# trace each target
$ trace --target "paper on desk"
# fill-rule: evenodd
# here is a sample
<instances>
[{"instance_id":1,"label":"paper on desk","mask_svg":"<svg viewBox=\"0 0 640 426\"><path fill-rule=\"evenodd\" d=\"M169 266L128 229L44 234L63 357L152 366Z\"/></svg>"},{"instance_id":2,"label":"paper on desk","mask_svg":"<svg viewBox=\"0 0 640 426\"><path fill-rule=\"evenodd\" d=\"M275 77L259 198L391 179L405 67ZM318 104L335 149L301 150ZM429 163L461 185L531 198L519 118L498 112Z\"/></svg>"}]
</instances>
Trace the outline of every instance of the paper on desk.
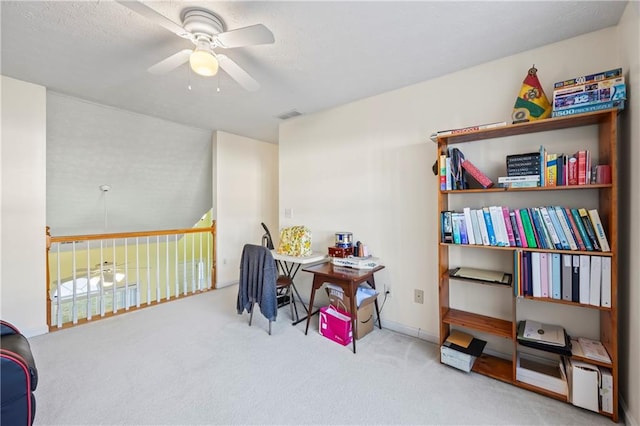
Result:
<instances>
[{"instance_id":1,"label":"paper on desk","mask_svg":"<svg viewBox=\"0 0 640 426\"><path fill-rule=\"evenodd\" d=\"M461 347L467 348L472 341L474 337L467 333L456 330L452 330L450 334L446 340Z\"/></svg>"}]
</instances>

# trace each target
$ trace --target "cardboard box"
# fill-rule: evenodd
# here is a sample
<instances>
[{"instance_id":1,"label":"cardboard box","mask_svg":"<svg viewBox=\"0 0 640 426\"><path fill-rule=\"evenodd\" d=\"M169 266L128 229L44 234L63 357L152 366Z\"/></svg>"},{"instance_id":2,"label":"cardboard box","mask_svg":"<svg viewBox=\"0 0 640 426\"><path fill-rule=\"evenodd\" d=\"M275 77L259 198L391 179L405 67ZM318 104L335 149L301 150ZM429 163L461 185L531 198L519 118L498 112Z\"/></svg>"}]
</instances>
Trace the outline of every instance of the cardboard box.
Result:
<instances>
[{"instance_id":1,"label":"cardboard box","mask_svg":"<svg viewBox=\"0 0 640 426\"><path fill-rule=\"evenodd\" d=\"M568 386L567 381L561 360L549 360L518 352L517 357L516 380L536 386L566 396L568 395Z\"/></svg>"},{"instance_id":2,"label":"cardboard box","mask_svg":"<svg viewBox=\"0 0 640 426\"><path fill-rule=\"evenodd\" d=\"M590 106L617 101L622 101L626 99L626 89L624 77L614 78L586 84L573 86L553 91L553 111L557 111Z\"/></svg>"},{"instance_id":3,"label":"cardboard box","mask_svg":"<svg viewBox=\"0 0 640 426\"><path fill-rule=\"evenodd\" d=\"M457 351L453 349L443 346L440 347L441 355L441 362L448 365L466 372L470 372L473 365L477 357Z\"/></svg>"},{"instance_id":4,"label":"cardboard box","mask_svg":"<svg viewBox=\"0 0 640 426\"><path fill-rule=\"evenodd\" d=\"M319 330L320 334L329 339L344 346L352 342L352 337L351 318L349 314L332 306L327 306L320 309L319 320Z\"/></svg>"},{"instance_id":5,"label":"cardboard box","mask_svg":"<svg viewBox=\"0 0 640 426\"><path fill-rule=\"evenodd\" d=\"M373 330L375 321L374 314L374 303L377 298L377 294L361 301L360 305L357 310L355 336L356 340L360 339ZM341 288L334 286L328 286L327 291L331 305L350 314L350 301L349 297L345 295Z\"/></svg>"}]
</instances>

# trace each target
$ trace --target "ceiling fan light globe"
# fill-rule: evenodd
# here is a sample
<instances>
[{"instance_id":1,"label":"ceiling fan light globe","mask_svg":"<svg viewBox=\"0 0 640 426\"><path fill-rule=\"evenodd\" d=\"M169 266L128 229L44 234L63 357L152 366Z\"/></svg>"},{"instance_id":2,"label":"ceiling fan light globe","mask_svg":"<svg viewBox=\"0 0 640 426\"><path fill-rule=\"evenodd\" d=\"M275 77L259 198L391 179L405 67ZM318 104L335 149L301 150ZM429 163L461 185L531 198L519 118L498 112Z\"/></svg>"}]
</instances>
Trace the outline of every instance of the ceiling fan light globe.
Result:
<instances>
[{"instance_id":1,"label":"ceiling fan light globe","mask_svg":"<svg viewBox=\"0 0 640 426\"><path fill-rule=\"evenodd\" d=\"M190 65L193 71L198 74L204 76L208 77L213 76L217 73L218 69L218 61L211 52L204 50L199 50L195 49L191 54L189 59Z\"/></svg>"}]
</instances>

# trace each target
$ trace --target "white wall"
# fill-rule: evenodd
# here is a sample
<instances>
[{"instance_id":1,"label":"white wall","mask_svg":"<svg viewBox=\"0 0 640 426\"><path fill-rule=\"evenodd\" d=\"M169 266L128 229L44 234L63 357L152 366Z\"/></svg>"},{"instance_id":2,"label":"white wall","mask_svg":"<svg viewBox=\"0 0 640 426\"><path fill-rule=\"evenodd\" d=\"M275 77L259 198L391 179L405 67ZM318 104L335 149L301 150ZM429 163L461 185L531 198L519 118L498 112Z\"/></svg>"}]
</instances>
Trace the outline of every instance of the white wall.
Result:
<instances>
[{"instance_id":1,"label":"white wall","mask_svg":"<svg viewBox=\"0 0 640 426\"><path fill-rule=\"evenodd\" d=\"M621 168L620 183L628 182L628 185L622 185L619 196L620 224L620 274L619 278L620 288L619 300L620 306L620 321L619 350L622 374L620 388L627 417L627 424L638 426L640 422L640 314L638 308L640 304L640 225L637 213L640 208L640 193L637 186L640 181L640 119L640 3L636 2L628 5L619 24L618 44L620 47L621 65L627 72L625 76L629 93L621 134L622 140L620 154Z\"/></svg>"},{"instance_id":2,"label":"white wall","mask_svg":"<svg viewBox=\"0 0 640 426\"><path fill-rule=\"evenodd\" d=\"M45 239L46 217L46 91L44 87L0 76L2 139L0 146L1 182L0 191L0 317L18 327L24 335L31 336L47 332L46 319L46 282L45 259L46 243Z\"/></svg>"},{"instance_id":3,"label":"white wall","mask_svg":"<svg viewBox=\"0 0 640 426\"><path fill-rule=\"evenodd\" d=\"M620 52L613 47L618 41L617 27L603 30L488 63L412 86L311 115L299 117L285 122L280 126L280 227L303 223L312 229L314 251L326 252L337 231L352 231L355 239L364 241L375 255L381 257L386 268L375 277L379 288L391 286L391 295L383 308L382 321L389 327L435 341L438 335L437 245L438 241L437 178L430 170L436 156L436 146L427 139L432 131L495 121L509 121L516 97L528 69L534 64L547 95L551 95L553 82L590 72L596 72L621 66ZM511 310L501 302L496 303L494 291L473 294L473 302L500 312ZM582 330L586 327L574 318L575 309L555 309L555 315L561 323L573 321L577 329ZM310 274L300 274L296 284L307 295L310 287ZM413 303L414 288L425 292L425 305ZM474 153L481 163L495 154L489 150ZM592 324L597 324L597 313L582 312ZM291 208L295 214L291 220L284 217L284 208ZM637 363L621 374L638 374ZM637 334L639 326L637 320L629 327ZM634 390L628 397L638 399L638 393ZM467 261L476 255L466 251ZM547 308L543 308L543 318L547 318Z\"/></svg>"},{"instance_id":4,"label":"white wall","mask_svg":"<svg viewBox=\"0 0 640 426\"><path fill-rule=\"evenodd\" d=\"M238 282L240 261L243 246L247 243L261 244L261 237L264 232L260 224L264 221L273 233L277 228L278 184L278 146L257 140L219 131L216 135L216 177L217 197L215 201L215 207L217 211L217 288L224 287Z\"/></svg>"}]
</instances>

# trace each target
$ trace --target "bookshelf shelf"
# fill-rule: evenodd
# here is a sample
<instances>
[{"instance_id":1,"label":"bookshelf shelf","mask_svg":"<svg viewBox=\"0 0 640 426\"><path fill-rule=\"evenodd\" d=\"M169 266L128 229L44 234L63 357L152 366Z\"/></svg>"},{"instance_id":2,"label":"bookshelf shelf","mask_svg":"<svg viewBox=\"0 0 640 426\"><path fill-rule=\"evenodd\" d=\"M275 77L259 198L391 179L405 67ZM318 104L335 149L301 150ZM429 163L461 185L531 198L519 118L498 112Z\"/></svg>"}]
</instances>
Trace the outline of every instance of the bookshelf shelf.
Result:
<instances>
[{"instance_id":1,"label":"bookshelf shelf","mask_svg":"<svg viewBox=\"0 0 640 426\"><path fill-rule=\"evenodd\" d=\"M485 375L504 382L511 383L513 382L512 377L512 372L513 366L511 360L508 360L486 354L482 354L482 356L477 359L472 368L472 371Z\"/></svg>"},{"instance_id":2,"label":"bookshelf shelf","mask_svg":"<svg viewBox=\"0 0 640 426\"><path fill-rule=\"evenodd\" d=\"M510 247L487 246L479 245L460 244L450 243L445 243L441 242L440 245L450 247L473 248L477 249L492 250L515 251L517 250L533 252L558 253L560 254L587 255L592 256L611 257L613 256L612 252L591 251L573 250L562 250L544 249L532 248Z\"/></svg>"},{"instance_id":3,"label":"bookshelf shelf","mask_svg":"<svg viewBox=\"0 0 640 426\"><path fill-rule=\"evenodd\" d=\"M587 135L597 146L593 154L600 164L611 165L611 184L599 184L521 188L506 188L494 187L485 189L441 190L438 179L438 235L444 237L440 212L451 211L450 204L459 208L455 213L461 214L461 205L468 209L463 221L469 220L469 210L487 207L473 203L486 203L485 198L499 199L502 205L507 206L511 203L520 209L537 207L530 203L540 203L544 193L556 195L548 199L555 204L560 197L567 202L566 208L575 209L590 205L598 211L611 251L566 250L460 244L440 242L438 246L438 272L439 334L441 344L445 342L453 327L459 327L513 341L512 352L499 357L484 353L474 363L471 371L565 402L569 401L566 396L516 380L516 364L519 346L516 336L519 308L528 315L544 308L543 303L556 304L552 308L563 314L566 321L571 321L572 309L591 311L594 322L599 320L600 340L610 356L611 364L576 356L570 358L610 369L613 380L613 414L599 412L614 421L618 422L618 391L619 387L617 274L618 254L618 201L617 143L618 109L612 109L589 113L548 119L440 137L436 140L438 160L457 144L473 144L473 150L491 152L490 143L517 145L520 152L535 151L548 140L554 140L556 146L569 147L577 145L573 137L558 138L557 130L594 126L598 132L573 132ZM560 299L515 295L523 294L517 284L518 271L504 271L508 273L514 272L511 285L495 284L449 276L450 254L463 263L454 266L473 266L475 256L482 262L487 258L495 258L497 262L504 261L505 251L513 253L514 260L522 259L521 254L528 252L553 255L560 254L560 259L590 256L605 259L611 264L611 283L610 308ZM511 316L510 320L491 317L491 304L488 299L484 307L481 297L474 301L473 312L451 308L452 301L459 293L450 291L452 281L475 281L483 285L479 291L493 291L485 285L510 288L512 300ZM494 164L497 159L481 158L477 161ZM524 139L501 139L520 135L530 135ZM519 299L534 302L526 305L516 303ZM470 159L481 171L483 164L476 164L476 159ZM457 248L476 250L461 252ZM486 348L491 352L490 340ZM566 195L556 191L568 191ZM482 214L477 219L482 222Z\"/></svg>"},{"instance_id":4,"label":"bookshelf shelf","mask_svg":"<svg viewBox=\"0 0 640 426\"><path fill-rule=\"evenodd\" d=\"M506 338L513 339L513 323L509 321L459 310L453 309L449 309L445 314L443 318L443 322L451 325L455 325Z\"/></svg>"},{"instance_id":5,"label":"bookshelf shelf","mask_svg":"<svg viewBox=\"0 0 640 426\"><path fill-rule=\"evenodd\" d=\"M475 193L507 192L520 192L543 191L552 191L581 190L611 188L612 184L590 184L586 185L573 185L553 186L541 187L519 188L506 188L500 187L484 188L457 190L441 190L442 193L451 195L454 194L461 195Z\"/></svg>"},{"instance_id":6,"label":"bookshelf shelf","mask_svg":"<svg viewBox=\"0 0 640 426\"><path fill-rule=\"evenodd\" d=\"M612 309L608 307L598 306L587 304L583 304L575 302L567 301L561 299L557 299L540 297L527 296L523 296L524 299L532 300L537 301L544 302L561 304L581 307L589 309L593 309L605 311L609 311Z\"/></svg>"}]
</instances>

